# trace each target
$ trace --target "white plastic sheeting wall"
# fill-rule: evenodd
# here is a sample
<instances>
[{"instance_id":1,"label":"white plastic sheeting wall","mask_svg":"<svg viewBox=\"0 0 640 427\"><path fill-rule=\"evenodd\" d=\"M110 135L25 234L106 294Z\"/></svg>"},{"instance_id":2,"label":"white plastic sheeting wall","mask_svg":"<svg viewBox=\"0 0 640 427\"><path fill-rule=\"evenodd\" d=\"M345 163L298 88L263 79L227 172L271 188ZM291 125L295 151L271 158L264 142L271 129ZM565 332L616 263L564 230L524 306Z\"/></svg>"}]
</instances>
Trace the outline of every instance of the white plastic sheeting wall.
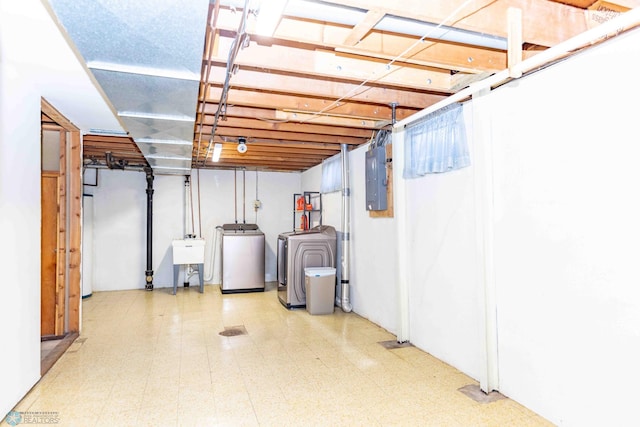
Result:
<instances>
[{"instance_id":1,"label":"white plastic sheeting wall","mask_svg":"<svg viewBox=\"0 0 640 427\"><path fill-rule=\"evenodd\" d=\"M407 214L408 265L410 341L475 378L484 376L484 291L483 262L493 268L497 303L499 390L557 424L571 426L634 425L639 420L635 411L636 385L640 380L640 292L637 285L637 260L640 256L640 199L636 187L640 180L637 112L632 101L640 96L640 86L626 79L623 89L615 85L622 73L635 69L640 55L640 31L631 32L465 104L473 166L455 172L406 181L406 206L395 206L396 215ZM395 268L393 227L387 228L383 220L369 219L359 199L364 193L363 149L351 151L353 250L352 283L354 311L393 331L398 325L397 291L393 277L383 273ZM326 197L325 217L335 216L341 207ZM483 253L482 232L489 232L491 253ZM473 117L481 117L483 130L473 126ZM482 151L488 158L473 156Z\"/></svg>"},{"instance_id":2,"label":"white plastic sheeting wall","mask_svg":"<svg viewBox=\"0 0 640 427\"><path fill-rule=\"evenodd\" d=\"M637 187L640 182L638 116L633 101L640 96L640 85L627 81L619 88L620 74L637 67L640 54L640 32L635 31L491 93L495 192L495 253L498 312L499 361L501 390L557 424L574 426L629 425L638 423L636 386L640 381L640 292L637 267L640 254L640 202Z\"/></svg>"},{"instance_id":3,"label":"white plastic sheeting wall","mask_svg":"<svg viewBox=\"0 0 640 427\"><path fill-rule=\"evenodd\" d=\"M409 339L415 345L475 378L479 378L481 361L479 281L478 276L474 199L474 166L441 174L429 174L423 177L406 181L407 258L409 290ZM465 105L464 112L468 133L472 127L470 109ZM474 143L470 137L471 151Z\"/></svg>"}]
</instances>

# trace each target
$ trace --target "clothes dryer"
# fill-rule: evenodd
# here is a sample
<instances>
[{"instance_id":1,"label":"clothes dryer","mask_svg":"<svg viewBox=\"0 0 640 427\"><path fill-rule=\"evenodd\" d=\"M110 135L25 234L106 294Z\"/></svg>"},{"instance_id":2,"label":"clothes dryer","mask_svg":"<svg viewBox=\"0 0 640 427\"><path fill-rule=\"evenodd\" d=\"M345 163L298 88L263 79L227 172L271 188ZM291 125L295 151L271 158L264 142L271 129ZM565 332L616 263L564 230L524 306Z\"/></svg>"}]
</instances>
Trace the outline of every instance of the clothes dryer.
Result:
<instances>
[{"instance_id":1,"label":"clothes dryer","mask_svg":"<svg viewBox=\"0 0 640 427\"><path fill-rule=\"evenodd\" d=\"M306 303L305 282L305 267L335 267L336 259L336 232L333 226L318 226L304 232L291 232L281 233L278 238L277 266L278 286L278 300L287 308L305 307Z\"/></svg>"}]
</instances>

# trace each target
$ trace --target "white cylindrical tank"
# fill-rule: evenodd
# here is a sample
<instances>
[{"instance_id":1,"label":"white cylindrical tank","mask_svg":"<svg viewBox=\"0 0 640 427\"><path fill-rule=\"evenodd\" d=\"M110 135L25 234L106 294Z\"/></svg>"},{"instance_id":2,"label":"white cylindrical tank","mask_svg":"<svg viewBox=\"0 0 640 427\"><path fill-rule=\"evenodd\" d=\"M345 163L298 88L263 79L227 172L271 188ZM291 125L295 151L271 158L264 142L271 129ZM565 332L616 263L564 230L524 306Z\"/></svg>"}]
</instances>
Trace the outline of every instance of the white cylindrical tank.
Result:
<instances>
[{"instance_id":1,"label":"white cylindrical tank","mask_svg":"<svg viewBox=\"0 0 640 427\"><path fill-rule=\"evenodd\" d=\"M82 299L92 295L92 290L94 278L93 261L94 246L93 242L94 226L93 228L94 214L93 196L88 194L84 194L83 199L82 251Z\"/></svg>"}]
</instances>

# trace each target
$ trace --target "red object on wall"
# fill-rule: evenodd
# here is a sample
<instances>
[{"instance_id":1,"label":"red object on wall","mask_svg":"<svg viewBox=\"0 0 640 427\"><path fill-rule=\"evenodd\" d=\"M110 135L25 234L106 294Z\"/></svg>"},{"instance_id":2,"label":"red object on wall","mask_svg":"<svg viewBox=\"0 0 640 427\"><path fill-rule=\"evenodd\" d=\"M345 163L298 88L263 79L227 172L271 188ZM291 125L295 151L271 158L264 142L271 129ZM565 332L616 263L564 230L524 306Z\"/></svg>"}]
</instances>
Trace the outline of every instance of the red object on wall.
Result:
<instances>
[{"instance_id":1,"label":"red object on wall","mask_svg":"<svg viewBox=\"0 0 640 427\"><path fill-rule=\"evenodd\" d=\"M296 209L300 211L304 210L305 201L303 197L301 196L297 199L296 204Z\"/></svg>"},{"instance_id":2,"label":"red object on wall","mask_svg":"<svg viewBox=\"0 0 640 427\"><path fill-rule=\"evenodd\" d=\"M302 214L301 217L301 229L303 230L307 230L309 229L307 217L305 214Z\"/></svg>"}]
</instances>

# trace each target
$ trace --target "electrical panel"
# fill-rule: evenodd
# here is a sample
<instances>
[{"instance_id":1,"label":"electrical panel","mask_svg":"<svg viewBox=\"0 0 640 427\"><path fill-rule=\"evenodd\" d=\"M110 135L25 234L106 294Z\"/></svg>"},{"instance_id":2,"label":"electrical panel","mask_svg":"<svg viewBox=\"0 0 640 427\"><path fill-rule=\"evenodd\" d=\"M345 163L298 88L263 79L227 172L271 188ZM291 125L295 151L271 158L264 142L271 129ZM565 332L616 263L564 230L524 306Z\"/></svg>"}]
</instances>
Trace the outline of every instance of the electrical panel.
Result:
<instances>
[{"instance_id":1,"label":"electrical panel","mask_svg":"<svg viewBox=\"0 0 640 427\"><path fill-rule=\"evenodd\" d=\"M387 187L386 164L386 150L383 144L378 146L372 146L366 152L366 165L365 169L366 185L366 209L370 211L387 210Z\"/></svg>"}]
</instances>

